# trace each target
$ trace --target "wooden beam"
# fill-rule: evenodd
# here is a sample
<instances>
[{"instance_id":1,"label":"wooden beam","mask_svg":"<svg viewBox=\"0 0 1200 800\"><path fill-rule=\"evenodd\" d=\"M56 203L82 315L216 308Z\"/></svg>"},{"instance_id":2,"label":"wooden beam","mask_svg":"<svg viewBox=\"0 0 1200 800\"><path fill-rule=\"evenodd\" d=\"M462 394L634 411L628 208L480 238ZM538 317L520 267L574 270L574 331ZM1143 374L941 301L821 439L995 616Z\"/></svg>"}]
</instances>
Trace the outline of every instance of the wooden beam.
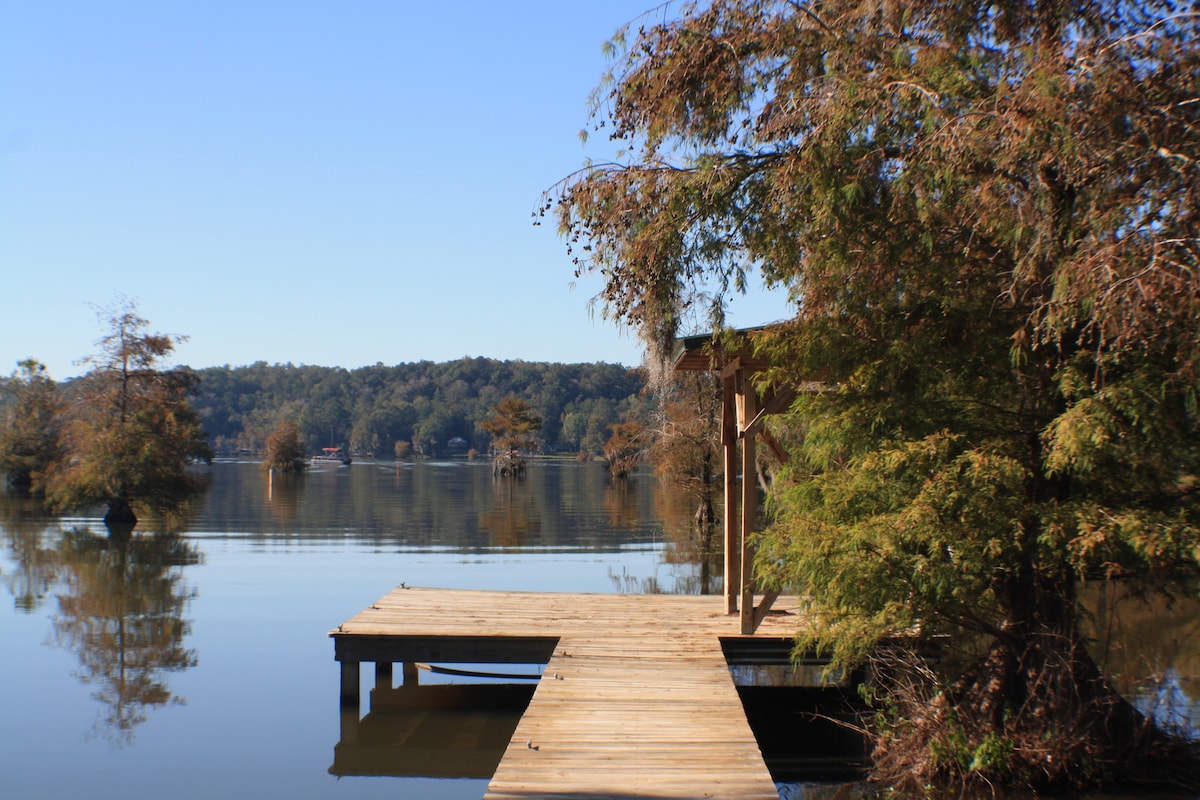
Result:
<instances>
[{"instance_id":1,"label":"wooden beam","mask_svg":"<svg viewBox=\"0 0 1200 800\"><path fill-rule=\"evenodd\" d=\"M755 633L769 613L774 603L780 597L780 592L776 590L772 590L765 593L759 605L755 607L753 615L753 628L747 633L751 634Z\"/></svg>"},{"instance_id":2,"label":"wooden beam","mask_svg":"<svg viewBox=\"0 0 1200 800\"><path fill-rule=\"evenodd\" d=\"M731 377L735 377L741 373L744 373L745 369L740 356L735 356L721 366L722 377L727 379Z\"/></svg>"},{"instance_id":3,"label":"wooden beam","mask_svg":"<svg viewBox=\"0 0 1200 800\"><path fill-rule=\"evenodd\" d=\"M336 659L345 663L372 662L383 660L394 662L510 663L545 663L553 653L557 637L500 637L492 641L485 653L479 652L477 636L452 637L390 636L349 635L354 631L333 632Z\"/></svg>"},{"instance_id":4,"label":"wooden beam","mask_svg":"<svg viewBox=\"0 0 1200 800\"><path fill-rule=\"evenodd\" d=\"M786 387L776 392L772 393L762 399L760 408L751 420L743 425L740 429L743 435L751 435L759 432L767 416L780 413L788 408L796 397L797 393L795 389L790 387ZM754 391L751 386L750 391Z\"/></svg>"},{"instance_id":5,"label":"wooden beam","mask_svg":"<svg viewBox=\"0 0 1200 800\"><path fill-rule=\"evenodd\" d=\"M768 447L779 462L783 464L789 463L790 458L786 451L784 451L775 438L767 430L761 430L758 435Z\"/></svg>"}]
</instances>

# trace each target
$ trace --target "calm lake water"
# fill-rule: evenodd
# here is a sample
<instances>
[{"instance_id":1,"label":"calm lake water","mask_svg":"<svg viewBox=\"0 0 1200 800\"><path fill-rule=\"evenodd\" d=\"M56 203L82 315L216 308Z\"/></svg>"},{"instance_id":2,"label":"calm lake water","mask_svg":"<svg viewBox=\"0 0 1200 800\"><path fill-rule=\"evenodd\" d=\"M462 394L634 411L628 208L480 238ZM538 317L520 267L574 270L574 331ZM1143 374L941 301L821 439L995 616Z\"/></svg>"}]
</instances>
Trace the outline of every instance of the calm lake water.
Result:
<instances>
[{"instance_id":1,"label":"calm lake water","mask_svg":"<svg viewBox=\"0 0 1200 800\"><path fill-rule=\"evenodd\" d=\"M339 673L327 632L399 584L504 590L695 593L721 590L716 564L701 565L686 534L691 509L682 507L646 473L613 485L600 465L536 461L523 481L494 480L487 463L457 462L408 464L368 463L316 469L298 479L272 480L255 463L212 464L210 489L177 536L150 535L152 522L125 544L111 542L98 516L49 518L29 499L0 494L0 579L11 600L0 607L0 797L24 800L74 798L425 798L479 799L487 779L367 776L375 768L334 762L346 725L339 712ZM1146 703L1175 700L1181 723L1190 726L1200 662L1196 613L1174 616L1152 608L1147 617L1106 618L1103 646L1114 674ZM784 788L788 797L817 796L825 793L798 785ZM422 684L454 683L458 678L422 674Z\"/></svg>"},{"instance_id":2,"label":"calm lake water","mask_svg":"<svg viewBox=\"0 0 1200 800\"><path fill-rule=\"evenodd\" d=\"M345 798L480 798L487 780L333 776L330 771L339 737L339 676L328 631L404 581L412 585L557 591L700 591L701 568L673 557L666 524L672 512L647 473L613 486L600 464L535 462L522 482L494 481L487 463L365 464L314 469L300 479L271 481L256 463L215 463L211 488L178 538L138 535L124 548L110 543L99 517L49 518L29 500L0 494L0 578L11 600L0 609L0 795L6 798ZM422 683L454 679L423 676Z\"/></svg>"}]
</instances>

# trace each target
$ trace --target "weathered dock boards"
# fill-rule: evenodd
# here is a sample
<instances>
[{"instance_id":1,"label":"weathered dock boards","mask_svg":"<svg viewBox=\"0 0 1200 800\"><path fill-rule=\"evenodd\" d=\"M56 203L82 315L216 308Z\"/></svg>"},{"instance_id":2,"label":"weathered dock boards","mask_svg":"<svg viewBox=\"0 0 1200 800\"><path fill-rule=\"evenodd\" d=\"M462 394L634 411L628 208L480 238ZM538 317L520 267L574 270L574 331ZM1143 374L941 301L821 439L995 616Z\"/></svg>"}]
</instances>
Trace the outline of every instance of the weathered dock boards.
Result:
<instances>
[{"instance_id":1,"label":"weathered dock boards","mask_svg":"<svg viewBox=\"0 0 1200 800\"><path fill-rule=\"evenodd\" d=\"M739 638L737 617L726 614L722 597L485 592L401 587L333 630L336 657L343 662L343 695L357 696L358 661L388 662L381 674L390 675L391 661L548 662L543 676L488 787L489 800L544 798L726 798L775 800L778 796L745 716L720 646L720 638ZM794 633L795 616L772 615L754 636L784 638Z\"/></svg>"}]
</instances>

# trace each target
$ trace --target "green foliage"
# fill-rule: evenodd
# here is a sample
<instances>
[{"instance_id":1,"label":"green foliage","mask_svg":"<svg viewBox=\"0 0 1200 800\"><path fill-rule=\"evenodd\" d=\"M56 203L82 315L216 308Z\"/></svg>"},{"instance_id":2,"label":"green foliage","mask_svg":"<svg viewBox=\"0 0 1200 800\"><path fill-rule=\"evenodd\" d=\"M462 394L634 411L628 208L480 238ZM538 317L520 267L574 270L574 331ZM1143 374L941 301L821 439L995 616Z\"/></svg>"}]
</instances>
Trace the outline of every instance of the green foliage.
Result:
<instances>
[{"instance_id":1,"label":"green foliage","mask_svg":"<svg viewBox=\"0 0 1200 800\"><path fill-rule=\"evenodd\" d=\"M7 474L9 482L14 486L31 487L35 479L57 456L57 423L58 401L53 380L47 375L45 366L33 359L28 359L18 363L19 371L10 378L6 387L12 398L12 404L4 409L0 431L0 474Z\"/></svg>"},{"instance_id":2,"label":"green foliage","mask_svg":"<svg viewBox=\"0 0 1200 800\"><path fill-rule=\"evenodd\" d=\"M458 436L480 451L487 448L491 437L478 426L495 404L508 395L522 398L543 419L542 438L551 449L600 451L609 425L639 401L638 395L644 383L642 372L614 364L557 364L470 358L445 363L419 362L389 366L379 365L352 370L285 364L211 368L197 371L202 383L194 404L219 454L261 453L267 436L284 417L295 418L309 452L324 446L343 446L358 454L391 455L398 441L407 443L412 453L440 454L448 441Z\"/></svg>"},{"instance_id":3,"label":"green foliage","mask_svg":"<svg viewBox=\"0 0 1200 800\"><path fill-rule=\"evenodd\" d=\"M986 735L980 743L974 745L955 717L951 715L943 737L930 742L930 757L934 763L954 773L981 773L991 776L1003 775L1014 750L1014 742L993 732Z\"/></svg>"}]
</instances>

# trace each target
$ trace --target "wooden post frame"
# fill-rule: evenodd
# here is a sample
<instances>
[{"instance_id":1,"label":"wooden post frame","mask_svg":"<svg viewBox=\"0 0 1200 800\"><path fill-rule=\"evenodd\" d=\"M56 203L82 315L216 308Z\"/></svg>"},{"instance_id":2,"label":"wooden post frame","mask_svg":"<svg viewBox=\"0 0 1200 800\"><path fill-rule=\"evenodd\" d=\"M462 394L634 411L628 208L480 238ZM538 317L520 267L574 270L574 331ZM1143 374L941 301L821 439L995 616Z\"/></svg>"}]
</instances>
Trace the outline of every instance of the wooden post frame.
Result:
<instances>
[{"instance_id":1,"label":"wooden post frame","mask_svg":"<svg viewBox=\"0 0 1200 800\"><path fill-rule=\"evenodd\" d=\"M741 499L739 519L739 540L741 576L740 628L743 635L754 633L754 599L755 589L753 571L754 552L750 540L756 520L758 505L756 486L756 454L755 437L752 432L747 435L744 427L747 421L755 417L757 398L746 371L738 366L737 373L737 407L738 427L741 434Z\"/></svg>"},{"instance_id":2,"label":"wooden post frame","mask_svg":"<svg viewBox=\"0 0 1200 800\"><path fill-rule=\"evenodd\" d=\"M724 596L726 614L739 614L741 634L753 634L767 614L778 594L769 591L758 608L754 603L753 549L750 544L759 506L756 482L756 442L759 437L780 461L787 461L786 453L762 427L765 416L787 410L797 393L790 388L760 397L754 386L754 376L765 370L768 365L754 356L748 342L735 350L726 349L708 335L676 340L674 367L676 371L698 371L719 372L722 382L721 442L723 463ZM761 328L737 332L744 341Z\"/></svg>"},{"instance_id":3,"label":"wooden post frame","mask_svg":"<svg viewBox=\"0 0 1200 800\"><path fill-rule=\"evenodd\" d=\"M740 491L738 483L738 438L736 414L736 392L735 377L723 375L723 395L721 431L723 462L724 511L722 520L723 532L725 610L727 614L737 613L741 594L741 569L740 520L738 513L740 501Z\"/></svg>"}]
</instances>

